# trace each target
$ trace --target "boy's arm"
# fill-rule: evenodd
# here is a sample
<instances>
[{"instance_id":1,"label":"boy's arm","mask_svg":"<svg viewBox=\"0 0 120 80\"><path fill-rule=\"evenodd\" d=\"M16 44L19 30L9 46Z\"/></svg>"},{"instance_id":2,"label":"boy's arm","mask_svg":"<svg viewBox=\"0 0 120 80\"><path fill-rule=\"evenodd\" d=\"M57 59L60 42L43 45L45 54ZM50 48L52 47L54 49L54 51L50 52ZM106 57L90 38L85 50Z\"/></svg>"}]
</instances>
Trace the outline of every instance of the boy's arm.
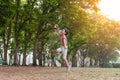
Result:
<instances>
[{"instance_id":1,"label":"boy's arm","mask_svg":"<svg viewBox=\"0 0 120 80\"><path fill-rule=\"evenodd\" d=\"M59 27L56 23L54 27L59 34L60 30Z\"/></svg>"}]
</instances>

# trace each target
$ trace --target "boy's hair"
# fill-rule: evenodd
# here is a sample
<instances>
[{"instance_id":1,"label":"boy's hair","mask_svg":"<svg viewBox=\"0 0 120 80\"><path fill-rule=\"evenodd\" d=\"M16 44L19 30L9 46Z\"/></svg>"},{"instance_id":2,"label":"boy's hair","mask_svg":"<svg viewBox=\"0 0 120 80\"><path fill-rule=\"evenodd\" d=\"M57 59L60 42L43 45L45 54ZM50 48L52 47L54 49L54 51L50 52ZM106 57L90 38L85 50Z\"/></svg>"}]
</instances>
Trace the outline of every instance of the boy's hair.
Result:
<instances>
[{"instance_id":1,"label":"boy's hair","mask_svg":"<svg viewBox=\"0 0 120 80\"><path fill-rule=\"evenodd\" d=\"M65 34L66 36L69 32L70 31L66 28L64 28L66 34Z\"/></svg>"}]
</instances>

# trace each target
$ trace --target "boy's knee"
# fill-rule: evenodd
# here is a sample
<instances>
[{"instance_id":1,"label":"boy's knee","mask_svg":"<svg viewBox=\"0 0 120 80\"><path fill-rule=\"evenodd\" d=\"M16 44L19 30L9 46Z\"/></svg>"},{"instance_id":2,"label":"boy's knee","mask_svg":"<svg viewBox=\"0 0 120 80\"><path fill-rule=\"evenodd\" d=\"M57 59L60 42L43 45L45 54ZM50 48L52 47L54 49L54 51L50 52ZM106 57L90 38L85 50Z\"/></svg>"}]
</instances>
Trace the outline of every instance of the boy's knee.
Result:
<instances>
[{"instance_id":1,"label":"boy's knee","mask_svg":"<svg viewBox=\"0 0 120 80\"><path fill-rule=\"evenodd\" d=\"M63 57L63 60L67 60L67 58L65 57Z\"/></svg>"},{"instance_id":2,"label":"boy's knee","mask_svg":"<svg viewBox=\"0 0 120 80\"><path fill-rule=\"evenodd\" d=\"M56 54L60 54L60 51L56 51Z\"/></svg>"},{"instance_id":3,"label":"boy's knee","mask_svg":"<svg viewBox=\"0 0 120 80\"><path fill-rule=\"evenodd\" d=\"M56 51L56 53L60 53L61 51L61 49L59 47Z\"/></svg>"},{"instance_id":4,"label":"boy's knee","mask_svg":"<svg viewBox=\"0 0 120 80\"><path fill-rule=\"evenodd\" d=\"M60 53L60 51L58 50L56 50L56 53Z\"/></svg>"},{"instance_id":5,"label":"boy's knee","mask_svg":"<svg viewBox=\"0 0 120 80\"><path fill-rule=\"evenodd\" d=\"M67 55L63 54L63 60L67 60Z\"/></svg>"}]
</instances>

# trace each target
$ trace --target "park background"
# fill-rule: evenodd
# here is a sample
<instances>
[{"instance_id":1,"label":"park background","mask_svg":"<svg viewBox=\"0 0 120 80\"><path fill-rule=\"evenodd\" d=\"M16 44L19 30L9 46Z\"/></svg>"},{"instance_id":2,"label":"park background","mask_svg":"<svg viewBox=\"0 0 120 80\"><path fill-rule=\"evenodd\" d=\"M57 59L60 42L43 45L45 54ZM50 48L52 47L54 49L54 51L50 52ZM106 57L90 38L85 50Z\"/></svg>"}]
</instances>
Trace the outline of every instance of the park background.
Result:
<instances>
[{"instance_id":1,"label":"park background","mask_svg":"<svg viewBox=\"0 0 120 80\"><path fill-rule=\"evenodd\" d=\"M120 67L119 59L120 55L119 53L120 45L120 24L119 20L116 20L108 17L102 13L100 9L98 4L101 0L0 0L0 58L0 62L2 65L21 66L52 66L50 67L57 66L63 66L65 65L58 63L60 62L55 62L59 65L55 65L54 58L55 54L55 50L59 47L59 38L57 34L54 29L54 25L57 24L59 25L61 29L65 27L69 29L69 33L67 37L68 39L68 49L69 47L68 55L68 59L72 67L101 67L116 68ZM62 15L62 18L59 16Z\"/></svg>"}]
</instances>

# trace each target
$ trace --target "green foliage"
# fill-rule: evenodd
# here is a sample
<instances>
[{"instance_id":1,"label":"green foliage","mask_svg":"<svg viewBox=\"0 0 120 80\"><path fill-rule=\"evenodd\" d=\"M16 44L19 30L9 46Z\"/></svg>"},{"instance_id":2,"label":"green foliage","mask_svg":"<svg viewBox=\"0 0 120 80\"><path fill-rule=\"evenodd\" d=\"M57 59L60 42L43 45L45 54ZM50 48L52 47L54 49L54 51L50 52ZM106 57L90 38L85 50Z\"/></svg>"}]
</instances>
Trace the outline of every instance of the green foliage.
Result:
<instances>
[{"instance_id":1,"label":"green foliage","mask_svg":"<svg viewBox=\"0 0 120 80\"><path fill-rule=\"evenodd\" d=\"M12 1L8 0L0 0L0 35L2 36L3 35L5 30L6 30L6 26L8 25L11 20L13 15L12 15L14 12L14 3L13 5Z\"/></svg>"},{"instance_id":2,"label":"green foliage","mask_svg":"<svg viewBox=\"0 0 120 80\"><path fill-rule=\"evenodd\" d=\"M109 63L105 63L103 66L103 68L114 68L114 66L113 65Z\"/></svg>"},{"instance_id":3,"label":"green foliage","mask_svg":"<svg viewBox=\"0 0 120 80\"><path fill-rule=\"evenodd\" d=\"M111 63L113 66L113 68L120 68L120 63Z\"/></svg>"}]
</instances>

